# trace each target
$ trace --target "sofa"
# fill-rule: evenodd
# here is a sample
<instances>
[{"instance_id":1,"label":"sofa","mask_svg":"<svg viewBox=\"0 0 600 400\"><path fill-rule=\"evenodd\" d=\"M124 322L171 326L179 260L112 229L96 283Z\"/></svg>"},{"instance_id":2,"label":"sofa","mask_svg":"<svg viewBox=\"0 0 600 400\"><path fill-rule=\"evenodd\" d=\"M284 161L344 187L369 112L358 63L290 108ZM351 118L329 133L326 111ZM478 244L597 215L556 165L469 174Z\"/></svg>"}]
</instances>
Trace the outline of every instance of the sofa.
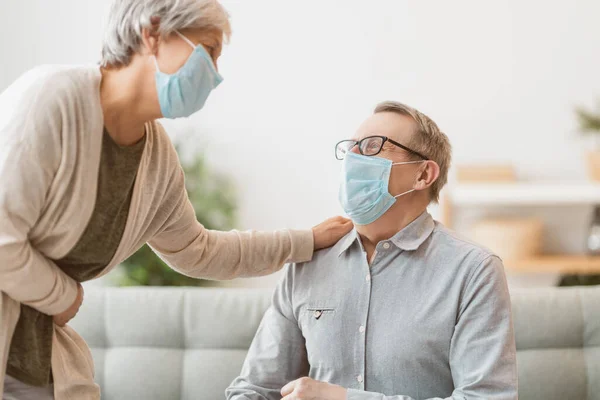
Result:
<instances>
[{"instance_id":1,"label":"sofa","mask_svg":"<svg viewBox=\"0 0 600 400\"><path fill-rule=\"evenodd\" d=\"M84 338L91 347L95 362L97 381L102 389L102 398L109 400L136 399L177 400L216 400L224 398L224 390L239 372L248 348L263 314L270 302L270 291L244 289L174 288L91 288L86 291L84 304L72 325ZM585 400L600 399L600 287L588 288L554 288L516 291L512 293L514 321L518 354L519 396L521 400L538 399Z\"/></svg>"}]
</instances>

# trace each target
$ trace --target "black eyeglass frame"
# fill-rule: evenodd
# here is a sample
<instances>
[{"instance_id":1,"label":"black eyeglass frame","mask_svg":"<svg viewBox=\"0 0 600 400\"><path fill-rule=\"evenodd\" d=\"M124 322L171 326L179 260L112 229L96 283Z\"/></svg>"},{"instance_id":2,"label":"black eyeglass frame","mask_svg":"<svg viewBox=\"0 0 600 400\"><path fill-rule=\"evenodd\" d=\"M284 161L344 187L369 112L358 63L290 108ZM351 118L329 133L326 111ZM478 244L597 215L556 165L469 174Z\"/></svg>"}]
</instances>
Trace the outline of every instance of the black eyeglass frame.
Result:
<instances>
[{"instance_id":1,"label":"black eyeglass frame","mask_svg":"<svg viewBox=\"0 0 600 400\"><path fill-rule=\"evenodd\" d=\"M337 149L340 144L344 142L353 142L354 144L347 150L349 151L357 145L358 145L359 151L361 155L370 156L376 156L381 152L383 147L386 142L388 142L404 150L421 158L428 162L429 158L420 153L405 146L385 136L374 135L363 138L359 141L355 141L347 139L339 141L335 146L335 156L337 160L343 160L338 157L337 153ZM372 154L364 154L361 147L361 143L366 140L374 138L379 138L383 140L379 149L376 153Z\"/></svg>"}]
</instances>

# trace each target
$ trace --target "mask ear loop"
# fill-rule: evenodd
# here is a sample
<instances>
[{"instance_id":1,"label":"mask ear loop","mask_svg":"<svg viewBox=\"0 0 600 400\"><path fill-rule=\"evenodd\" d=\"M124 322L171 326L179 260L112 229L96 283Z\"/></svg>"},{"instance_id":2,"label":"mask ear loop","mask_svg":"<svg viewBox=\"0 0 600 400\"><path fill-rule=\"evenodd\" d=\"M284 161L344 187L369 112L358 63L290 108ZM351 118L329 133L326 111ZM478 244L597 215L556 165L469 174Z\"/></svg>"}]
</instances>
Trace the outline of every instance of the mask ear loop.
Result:
<instances>
[{"instance_id":1,"label":"mask ear loop","mask_svg":"<svg viewBox=\"0 0 600 400\"><path fill-rule=\"evenodd\" d=\"M396 198L400 197L409 193L416 191L416 189L413 189L409 190L398 195L392 197Z\"/></svg>"},{"instance_id":2,"label":"mask ear loop","mask_svg":"<svg viewBox=\"0 0 600 400\"><path fill-rule=\"evenodd\" d=\"M396 163L392 163L392 166L397 165L402 165L411 164L422 163L426 161L427 160L416 160L418 161L400 162ZM412 188L414 189L409 190L397 195L396 195L392 197L397 198L405 195L412 192L416 191L416 189Z\"/></svg>"},{"instance_id":3,"label":"mask ear loop","mask_svg":"<svg viewBox=\"0 0 600 400\"><path fill-rule=\"evenodd\" d=\"M177 30L174 32L187 43L193 48L195 49L197 47L192 41L182 34Z\"/></svg>"},{"instance_id":4,"label":"mask ear loop","mask_svg":"<svg viewBox=\"0 0 600 400\"><path fill-rule=\"evenodd\" d=\"M200 47L202 48L203 52L208 58L208 60L212 63L213 67L218 74L218 70L216 68L214 61L211 56L207 51L202 44L196 45L188 38L176 30L175 33L193 48L194 50Z\"/></svg>"},{"instance_id":5,"label":"mask ear loop","mask_svg":"<svg viewBox=\"0 0 600 400\"><path fill-rule=\"evenodd\" d=\"M194 49L196 49L197 46L189 39L178 31L177 29L175 32L180 38L181 38ZM160 72L160 69L157 62L156 56L154 55L153 57L156 68L156 70Z\"/></svg>"},{"instance_id":6,"label":"mask ear loop","mask_svg":"<svg viewBox=\"0 0 600 400\"><path fill-rule=\"evenodd\" d=\"M396 163L392 163L392 166L397 165L413 164L425 162L427 160L418 160L416 161L400 162Z\"/></svg>"}]
</instances>

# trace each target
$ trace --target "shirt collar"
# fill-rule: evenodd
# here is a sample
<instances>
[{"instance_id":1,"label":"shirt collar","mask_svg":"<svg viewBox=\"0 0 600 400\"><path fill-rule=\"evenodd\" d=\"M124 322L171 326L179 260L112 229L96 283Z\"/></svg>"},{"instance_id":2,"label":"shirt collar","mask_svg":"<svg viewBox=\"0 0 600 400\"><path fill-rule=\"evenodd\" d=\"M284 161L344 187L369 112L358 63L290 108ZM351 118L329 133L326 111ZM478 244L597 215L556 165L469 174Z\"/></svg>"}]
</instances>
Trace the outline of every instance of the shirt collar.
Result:
<instances>
[{"instance_id":1,"label":"shirt collar","mask_svg":"<svg viewBox=\"0 0 600 400\"><path fill-rule=\"evenodd\" d=\"M430 236L434 229L435 223L429 212L425 211L420 216L391 238L390 240L394 245L403 250L412 251L418 249L421 244ZM356 241L360 243L359 236L355 228L341 240L339 255L343 253Z\"/></svg>"},{"instance_id":2,"label":"shirt collar","mask_svg":"<svg viewBox=\"0 0 600 400\"><path fill-rule=\"evenodd\" d=\"M360 242L358 239L358 234L355 228L354 228L346 236L341 239L340 243L341 243L338 256L339 256L343 253L356 241Z\"/></svg>"},{"instance_id":3,"label":"shirt collar","mask_svg":"<svg viewBox=\"0 0 600 400\"><path fill-rule=\"evenodd\" d=\"M411 251L418 249L423 242L430 236L434 229L435 223L429 212L425 211L416 219L390 239L391 242L401 249Z\"/></svg>"}]
</instances>

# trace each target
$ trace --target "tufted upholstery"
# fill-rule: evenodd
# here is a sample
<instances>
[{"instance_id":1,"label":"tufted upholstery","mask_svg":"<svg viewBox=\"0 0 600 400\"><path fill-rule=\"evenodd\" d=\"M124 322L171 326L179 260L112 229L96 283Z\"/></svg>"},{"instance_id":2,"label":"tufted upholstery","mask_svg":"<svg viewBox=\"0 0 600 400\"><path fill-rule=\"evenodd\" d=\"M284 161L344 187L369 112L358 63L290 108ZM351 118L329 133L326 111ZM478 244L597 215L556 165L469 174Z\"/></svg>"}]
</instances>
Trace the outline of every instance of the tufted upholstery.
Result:
<instances>
[{"instance_id":1,"label":"tufted upholstery","mask_svg":"<svg viewBox=\"0 0 600 400\"><path fill-rule=\"evenodd\" d=\"M515 292L512 297L514 321L516 335L519 376L519 396L520 400L537 399L578 399L585 400L600 399L600 287L592 288L557 288Z\"/></svg>"},{"instance_id":2,"label":"tufted upholstery","mask_svg":"<svg viewBox=\"0 0 600 400\"><path fill-rule=\"evenodd\" d=\"M122 399L209 400L224 399L224 389L238 373L251 340L270 299L270 292L261 290L216 289L132 288L122 289L87 289L84 305L73 325L89 344L95 358L97 379L102 388L103 399L112 400ZM513 305L517 341L521 400L538 399L570 399L583 400L600 399L600 288L550 289L514 292Z\"/></svg>"},{"instance_id":3,"label":"tufted upholstery","mask_svg":"<svg viewBox=\"0 0 600 400\"><path fill-rule=\"evenodd\" d=\"M270 294L263 291L200 289L138 288L87 289L82 309L72 325L85 339L91 347L95 362L97 380L102 389L102 398L109 400L133 399L198 400L214 400L224 398L224 390L239 371L247 350L270 299Z\"/></svg>"}]
</instances>

